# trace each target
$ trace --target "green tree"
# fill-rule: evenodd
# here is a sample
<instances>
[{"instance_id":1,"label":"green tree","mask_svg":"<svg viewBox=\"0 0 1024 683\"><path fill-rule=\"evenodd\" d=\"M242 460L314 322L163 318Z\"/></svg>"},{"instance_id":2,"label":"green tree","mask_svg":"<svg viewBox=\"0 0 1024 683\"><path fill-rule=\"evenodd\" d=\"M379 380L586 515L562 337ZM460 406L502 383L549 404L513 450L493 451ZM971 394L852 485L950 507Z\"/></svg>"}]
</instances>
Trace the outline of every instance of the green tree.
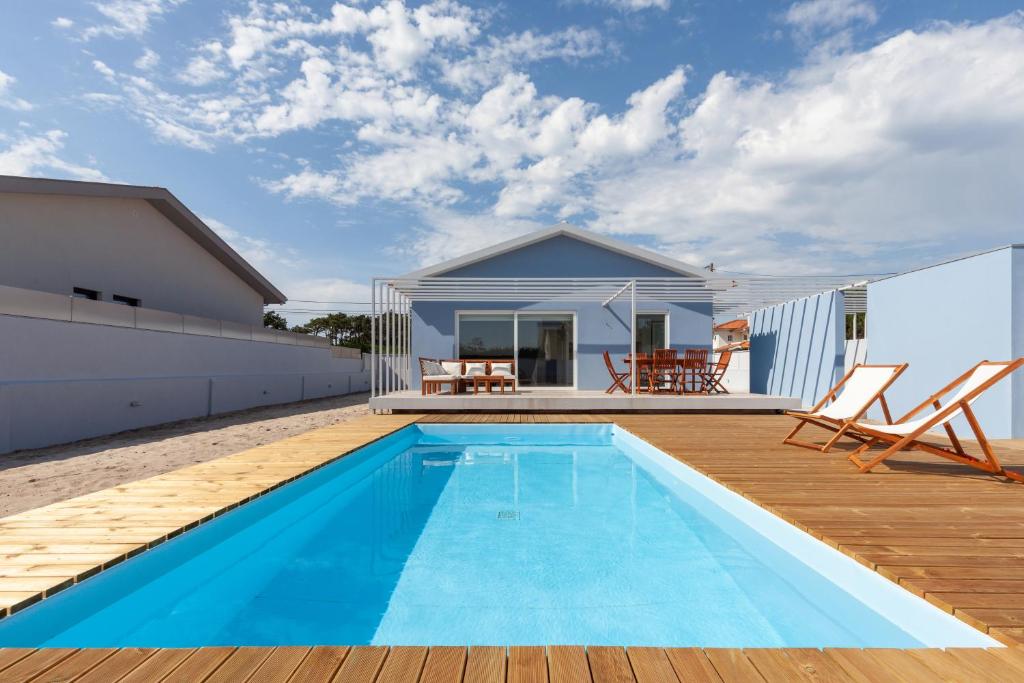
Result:
<instances>
[{"instance_id":1,"label":"green tree","mask_svg":"<svg viewBox=\"0 0 1024 683\"><path fill-rule=\"evenodd\" d=\"M263 317L263 324L265 328L270 328L285 331L288 329L287 320L276 311L265 311Z\"/></svg>"}]
</instances>

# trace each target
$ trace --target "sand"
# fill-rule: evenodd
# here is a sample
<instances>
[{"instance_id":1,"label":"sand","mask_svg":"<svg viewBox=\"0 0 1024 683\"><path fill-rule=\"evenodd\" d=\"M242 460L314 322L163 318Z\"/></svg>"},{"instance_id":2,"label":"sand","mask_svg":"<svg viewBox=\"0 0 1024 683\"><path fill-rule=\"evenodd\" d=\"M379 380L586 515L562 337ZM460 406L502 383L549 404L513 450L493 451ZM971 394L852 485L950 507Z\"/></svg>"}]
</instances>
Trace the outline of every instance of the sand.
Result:
<instances>
[{"instance_id":1,"label":"sand","mask_svg":"<svg viewBox=\"0 0 1024 683\"><path fill-rule=\"evenodd\" d=\"M314 429L339 423L368 413L367 393L254 409L95 438L64 445L0 455L0 517L228 455L256 446L273 442Z\"/></svg>"}]
</instances>

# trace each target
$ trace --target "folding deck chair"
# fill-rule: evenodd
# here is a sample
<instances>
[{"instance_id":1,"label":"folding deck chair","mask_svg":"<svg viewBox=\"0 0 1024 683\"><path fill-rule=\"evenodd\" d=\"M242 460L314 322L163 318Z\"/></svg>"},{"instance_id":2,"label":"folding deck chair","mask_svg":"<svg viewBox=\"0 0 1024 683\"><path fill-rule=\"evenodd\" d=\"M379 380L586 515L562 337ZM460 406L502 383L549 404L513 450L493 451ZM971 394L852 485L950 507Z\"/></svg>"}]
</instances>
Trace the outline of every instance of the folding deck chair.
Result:
<instances>
[{"instance_id":1,"label":"folding deck chair","mask_svg":"<svg viewBox=\"0 0 1024 683\"><path fill-rule=\"evenodd\" d=\"M808 411L786 411L786 413L800 421L782 442L827 453L842 436L846 435L863 442L869 439L850 432L852 421L861 419L875 402L879 402L887 423L893 422L883 393L909 366L905 363L898 365L879 365L857 364L814 406ZM794 437L808 423L836 433L823 445L801 441Z\"/></svg>"},{"instance_id":2,"label":"folding deck chair","mask_svg":"<svg viewBox=\"0 0 1024 683\"><path fill-rule=\"evenodd\" d=\"M1024 356L1015 360L998 362L982 361L928 398L893 424L877 425L858 422L851 423L851 434L855 430L866 442L849 455L849 459L857 465L861 473L865 473L895 453L904 450L919 450L968 465L981 471L1004 476L1014 481L1024 482L1024 476L1004 469L994 452L970 406L991 387L1024 365ZM966 419L985 457L980 459L965 452L950 422L962 413ZM953 448L944 448L918 440L927 432L939 426L943 427ZM890 444L886 450L866 462L859 457L878 441ZM916 415L929 406L934 407L935 412L928 416L911 420ZM961 387L943 408L940 399L954 390L957 386Z\"/></svg>"}]
</instances>

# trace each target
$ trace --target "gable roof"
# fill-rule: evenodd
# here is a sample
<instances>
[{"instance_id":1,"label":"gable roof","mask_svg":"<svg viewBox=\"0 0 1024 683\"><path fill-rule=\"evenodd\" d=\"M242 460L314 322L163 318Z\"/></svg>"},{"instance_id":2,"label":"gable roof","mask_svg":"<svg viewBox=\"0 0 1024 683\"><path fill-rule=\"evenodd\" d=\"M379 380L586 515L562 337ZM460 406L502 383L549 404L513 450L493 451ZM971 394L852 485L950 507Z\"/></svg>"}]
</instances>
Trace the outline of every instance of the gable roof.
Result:
<instances>
[{"instance_id":1,"label":"gable roof","mask_svg":"<svg viewBox=\"0 0 1024 683\"><path fill-rule=\"evenodd\" d=\"M607 250L658 266L685 276L709 279L712 274L700 268L621 241L598 235L567 223L561 223L549 228L537 231L478 250L444 262L405 274L402 278L414 279L433 277L544 241L561 236L568 237L603 248Z\"/></svg>"},{"instance_id":2,"label":"gable roof","mask_svg":"<svg viewBox=\"0 0 1024 683\"><path fill-rule=\"evenodd\" d=\"M165 217L252 288L262 295L265 304L284 304L287 297L253 267L169 191L165 188L107 183L63 180L0 175L0 193L40 194L97 198L138 199L146 201Z\"/></svg>"}]
</instances>

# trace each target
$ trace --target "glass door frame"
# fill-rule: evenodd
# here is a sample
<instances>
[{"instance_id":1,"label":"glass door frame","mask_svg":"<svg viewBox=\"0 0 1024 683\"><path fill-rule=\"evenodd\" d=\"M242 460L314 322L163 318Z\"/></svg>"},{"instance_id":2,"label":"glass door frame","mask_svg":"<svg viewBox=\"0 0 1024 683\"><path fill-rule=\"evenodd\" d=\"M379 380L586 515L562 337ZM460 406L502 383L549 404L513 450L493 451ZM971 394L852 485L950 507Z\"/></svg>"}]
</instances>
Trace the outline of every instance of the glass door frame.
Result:
<instances>
[{"instance_id":1,"label":"glass door frame","mask_svg":"<svg viewBox=\"0 0 1024 683\"><path fill-rule=\"evenodd\" d=\"M520 309L457 309L454 313L454 353L458 357L459 345L460 315L511 315L513 323L513 357L515 361L517 380L519 368L519 315L530 316L534 317L547 315L556 316L571 316L572 322L572 384L563 386L529 386L530 391L577 390L578 386L578 336L579 332L578 319L578 311L574 310ZM666 336L667 334L667 320L666 322Z\"/></svg>"}]
</instances>

